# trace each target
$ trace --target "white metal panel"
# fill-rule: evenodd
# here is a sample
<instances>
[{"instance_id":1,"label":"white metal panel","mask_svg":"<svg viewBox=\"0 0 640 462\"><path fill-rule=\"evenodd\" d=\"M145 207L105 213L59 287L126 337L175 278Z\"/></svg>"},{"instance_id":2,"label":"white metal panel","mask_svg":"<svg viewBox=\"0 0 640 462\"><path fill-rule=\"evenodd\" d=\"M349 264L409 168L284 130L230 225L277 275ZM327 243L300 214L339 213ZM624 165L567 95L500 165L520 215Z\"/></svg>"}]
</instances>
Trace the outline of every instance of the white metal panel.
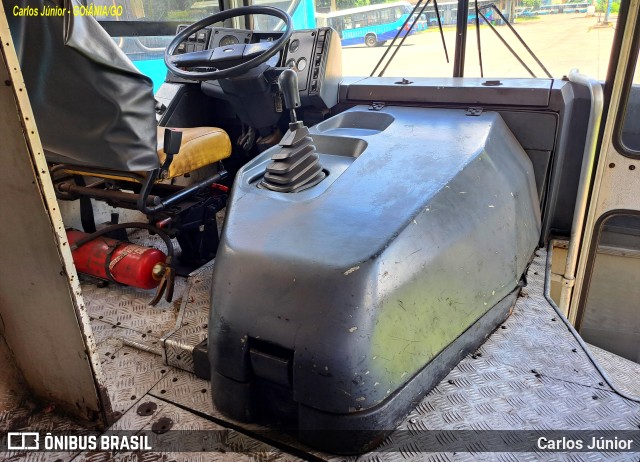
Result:
<instances>
[{"instance_id":1,"label":"white metal panel","mask_svg":"<svg viewBox=\"0 0 640 462\"><path fill-rule=\"evenodd\" d=\"M609 82L612 86L611 99L602 139L601 150L596 170L582 243L576 277L576 285L573 292L568 316L572 323L576 324L580 303L589 281L588 257L592 246L597 244L592 242L594 235L597 231L596 224L601 217L611 211L619 209L634 210L640 210L640 177L635 169L640 166L640 159L633 159L624 156L618 152L613 144L616 118L621 106L620 98L623 92L623 80L625 71L630 60L638 60L637 56L631 56L630 52L635 29L640 26L638 22L640 14L640 0L630 0L629 11L626 21L625 36L622 41L620 58L617 65L615 82Z\"/></svg>"},{"instance_id":2,"label":"white metal panel","mask_svg":"<svg viewBox=\"0 0 640 462\"><path fill-rule=\"evenodd\" d=\"M95 346L61 217L16 55L4 11L0 8L0 136L3 152L0 173L0 313L3 323L6 340L29 387L40 399L53 402L70 412L81 417L101 420L111 413L108 397L103 392L104 384Z\"/></svg>"}]
</instances>

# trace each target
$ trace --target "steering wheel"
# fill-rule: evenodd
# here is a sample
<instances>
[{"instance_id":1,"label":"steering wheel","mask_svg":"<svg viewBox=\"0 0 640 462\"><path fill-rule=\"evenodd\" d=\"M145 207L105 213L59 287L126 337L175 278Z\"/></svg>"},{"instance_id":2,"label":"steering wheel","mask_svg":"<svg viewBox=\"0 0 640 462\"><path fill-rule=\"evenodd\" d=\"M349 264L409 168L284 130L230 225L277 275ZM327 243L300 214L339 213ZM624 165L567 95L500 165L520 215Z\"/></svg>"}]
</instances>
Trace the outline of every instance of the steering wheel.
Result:
<instances>
[{"instance_id":1,"label":"steering wheel","mask_svg":"<svg viewBox=\"0 0 640 462\"><path fill-rule=\"evenodd\" d=\"M240 75L254 68L263 63L283 49L293 32L292 20L291 16L281 9L267 6L247 6L222 11L194 23L178 33L164 51L164 61L170 72L180 77L191 80L215 80ZM177 47L193 33L214 23L224 21L231 18L254 14L260 14L279 18L285 23L285 29L280 38L273 42L266 42L247 44L240 44L218 47L212 50L198 51L173 55ZM201 72L184 70L180 68L196 66L223 68L218 70ZM241 62L234 66L233 62Z\"/></svg>"}]
</instances>

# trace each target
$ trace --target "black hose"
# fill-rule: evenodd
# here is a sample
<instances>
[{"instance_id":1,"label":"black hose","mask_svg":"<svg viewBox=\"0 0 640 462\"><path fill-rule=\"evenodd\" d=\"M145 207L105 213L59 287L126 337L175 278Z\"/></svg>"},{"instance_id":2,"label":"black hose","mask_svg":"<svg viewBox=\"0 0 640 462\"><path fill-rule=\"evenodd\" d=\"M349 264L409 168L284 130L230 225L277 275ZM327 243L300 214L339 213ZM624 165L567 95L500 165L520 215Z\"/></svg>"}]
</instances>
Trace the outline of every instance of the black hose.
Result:
<instances>
[{"instance_id":1,"label":"black hose","mask_svg":"<svg viewBox=\"0 0 640 462\"><path fill-rule=\"evenodd\" d=\"M154 232L161 238L162 238L167 248L167 259L169 264L173 260L174 252L174 248L170 237L165 232L158 228L147 223L137 222L133 222L129 223L122 223L109 225L78 240L71 247L72 251L93 240L108 233L121 229L145 229Z\"/></svg>"}]
</instances>

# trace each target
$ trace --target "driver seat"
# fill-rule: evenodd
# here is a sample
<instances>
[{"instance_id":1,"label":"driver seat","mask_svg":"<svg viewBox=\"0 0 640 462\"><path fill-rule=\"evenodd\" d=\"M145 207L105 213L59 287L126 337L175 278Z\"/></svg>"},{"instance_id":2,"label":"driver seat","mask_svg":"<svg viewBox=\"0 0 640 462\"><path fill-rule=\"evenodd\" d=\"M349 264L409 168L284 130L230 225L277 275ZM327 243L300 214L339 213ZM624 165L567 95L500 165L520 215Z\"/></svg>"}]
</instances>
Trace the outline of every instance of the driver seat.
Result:
<instances>
[{"instance_id":1,"label":"driver seat","mask_svg":"<svg viewBox=\"0 0 640 462\"><path fill-rule=\"evenodd\" d=\"M210 203L211 187L225 176L226 172L219 168L217 173L186 187L167 185L167 180L185 175L203 167L215 164L231 155L231 143L225 131L216 127L175 128L166 136L168 128L157 126L152 81L136 69L126 55L93 17L69 14L62 16L17 17L12 13L14 6L35 8L42 12L44 6L52 8L61 7L70 11L81 6L77 0L14 0L3 2L46 158L50 165L58 198L62 200L81 199L81 210L91 210L90 198L106 201L113 206L141 210L154 224L159 220L173 223L178 227L188 222L193 227L202 229L202 223L195 223L192 205L199 194ZM91 232L93 217L86 221L83 216L84 231ZM188 232L183 229L175 229L173 234L179 238ZM211 216L211 209L206 206L198 214ZM170 208L182 216L168 216ZM188 207L175 207L187 200ZM192 212L188 219L184 215L187 208ZM216 208L223 208L218 197ZM210 252L200 260L211 258Z\"/></svg>"},{"instance_id":2,"label":"driver seat","mask_svg":"<svg viewBox=\"0 0 640 462\"><path fill-rule=\"evenodd\" d=\"M164 171L158 172L154 182L181 176L229 157L231 153L231 142L224 130L213 127L179 128L183 138L176 156L168 166L163 141L166 127L157 127L152 80L139 72L125 54L92 16L61 16L16 17L12 12L14 6L37 8L41 12L44 6L66 8L68 12L81 4L75 0L62 0L58 3L48 0L15 0L4 3L28 92L47 160L51 163L65 165L64 170L78 174L89 172L94 177L116 180L142 182L154 171L165 167Z\"/></svg>"}]
</instances>

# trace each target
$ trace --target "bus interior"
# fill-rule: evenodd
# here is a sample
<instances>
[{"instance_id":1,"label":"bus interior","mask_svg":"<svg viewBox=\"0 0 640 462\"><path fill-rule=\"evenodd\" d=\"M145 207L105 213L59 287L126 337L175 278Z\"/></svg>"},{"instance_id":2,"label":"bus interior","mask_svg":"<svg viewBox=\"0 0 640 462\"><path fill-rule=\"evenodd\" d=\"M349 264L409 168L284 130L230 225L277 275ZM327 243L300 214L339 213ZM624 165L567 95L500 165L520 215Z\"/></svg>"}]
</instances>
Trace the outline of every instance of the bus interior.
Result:
<instances>
[{"instance_id":1,"label":"bus interior","mask_svg":"<svg viewBox=\"0 0 640 462\"><path fill-rule=\"evenodd\" d=\"M465 69L478 19L469 20L469 0L458 1L451 77L395 75L392 67L344 76L343 33L315 20L314 2L84 2L77 0L4 1L0 19L1 50L0 139L5 140L4 168L0 169L2 211L0 301L0 429L101 435L121 431L150 435L157 460L208 460L207 450L219 458L248 457L264 460L425 460L473 460L496 457L552 459L559 455L533 451L522 433L490 441L446 432L457 430L637 430L640 423L640 173L639 0L622 1L605 76L597 80L574 69L545 78L468 76ZM41 453L8 449L7 460L135 460L145 452L78 450ZM406 7L402 25L384 48L355 50L380 56L411 51L410 27L424 12ZM42 14L47 9L66 8L66 14ZM168 3L176 5L170 12L152 12ZM633 453L616 453L617 460L631 460Z\"/></svg>"}]
</instances>

